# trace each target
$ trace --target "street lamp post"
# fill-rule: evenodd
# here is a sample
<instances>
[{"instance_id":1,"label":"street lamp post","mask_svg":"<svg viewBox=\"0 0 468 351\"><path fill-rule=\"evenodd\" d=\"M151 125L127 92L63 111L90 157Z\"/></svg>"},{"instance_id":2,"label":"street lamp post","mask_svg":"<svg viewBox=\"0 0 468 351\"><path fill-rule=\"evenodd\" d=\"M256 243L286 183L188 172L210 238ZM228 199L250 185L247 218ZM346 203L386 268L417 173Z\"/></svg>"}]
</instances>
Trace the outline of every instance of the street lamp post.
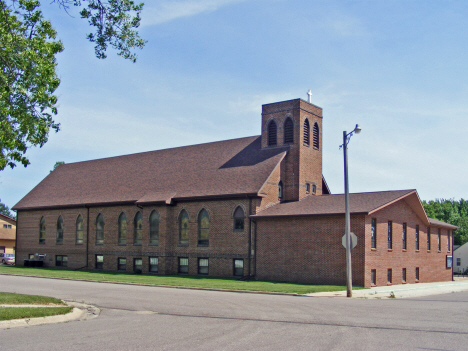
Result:
<instances>
[{"instance_id":1,"label":"street lamp post","mask_svg":"<svg viewBox=\"0 0 468 351\"><path fill-rule=\"evenodd\" d=\"M358 134L362 131L357 123L355 129L348 134L345 130L343 133L343 144L340 146L343 147L344 161L344 172L345 194L345 225L346 247L346 259L347 293L347 297L352 297L352 279L351 256L351 247L350 224L349 195L348 167L347 152L347 146L349 142L351 137L354 133Z\"/></svg>"}]
</instances>

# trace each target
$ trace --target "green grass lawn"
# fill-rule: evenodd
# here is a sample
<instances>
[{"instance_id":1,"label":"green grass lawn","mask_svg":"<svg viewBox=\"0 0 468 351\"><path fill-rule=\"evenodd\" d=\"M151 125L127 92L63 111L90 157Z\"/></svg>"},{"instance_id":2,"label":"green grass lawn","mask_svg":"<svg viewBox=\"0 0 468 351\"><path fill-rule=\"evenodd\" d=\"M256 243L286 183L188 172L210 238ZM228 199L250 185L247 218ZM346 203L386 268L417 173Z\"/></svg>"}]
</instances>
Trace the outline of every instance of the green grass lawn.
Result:
<instances>
[{"instance_id":1,"label":"green grass lawn","mask_svg":"<svg viewBox=\"0 0 468 351\"><path fill-rule=\"evenodd\" d=\"M243 291L254 291L283 293L300 294L328 291L335 291L346 290L346 286L326 285L312 285L278 282L256 281L242 281L234 279L193 276L167 276L143 275L111 272L93 271L78 271L49 268L37 268L6 266L0 266L0 274L12 274L34 276L58 278L77 280L82 280L125 283L141 284L159 286L184 287L214 289L234 290ZM359 286L354 289L361 289Z\"/></svg>"},{"instance_id":2,"label":"green grass lawn","mask_svg":"<svg viewBox=\"0 0 468 351\"><path fill-rule=\"evenodd\" d=\"M46 305L50 304L61 305L65 305L61 300L50 297L31 295L27 295L11 293L0 292L0 304L10 304L14 305L15 304Z\"/></svg>"},{"instance_id":3,"label":"green grass lawn","mask_svg":"<svg viewBox=\"0 0 468 351\"><path fill-rule=\"evenodd\" d=\"M59 307L55 308L39 307L35 308L19 307L13 307L9 308L7 307L0 307L0 321L16 319L30 318L51 316L56 315L60 315L68 313L74 308L72 307Z\"/></svg>"}]
</instances>

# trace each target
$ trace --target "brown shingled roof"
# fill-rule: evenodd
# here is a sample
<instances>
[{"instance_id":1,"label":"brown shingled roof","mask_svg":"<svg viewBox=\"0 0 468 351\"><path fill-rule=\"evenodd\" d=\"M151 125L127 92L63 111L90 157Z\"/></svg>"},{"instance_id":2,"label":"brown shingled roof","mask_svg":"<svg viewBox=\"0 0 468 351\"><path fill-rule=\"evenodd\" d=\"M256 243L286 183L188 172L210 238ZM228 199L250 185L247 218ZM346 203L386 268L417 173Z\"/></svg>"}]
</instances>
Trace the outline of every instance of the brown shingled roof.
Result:
<instances>
[{"instance_id":1,"label":"brown shingled roof","mask_svg":"<svg viewBox=\"0 0 468 351\"><path fill-rule=\"evenodd\" d=\"M281 203L260 212L252 217L300 216L311 215L332 215L345 213L345 205L344 194L337 194L333 195L327 195L317 196L311 195L297 202ZM362 213L365 214L370 214L394 202L412 195L417 197L416 190L400 190L398 191L385 191L379 192L357 193L350 194L350 212L354 214ZM420 215L427 223L427 217L421 213Z\"/></svg>"},{"instance_id":2,"label":"brown shingled roof","mask_svg":"<svg viewBox=\"0 0 468 351\"><path fill-rule=\"evenodd\" d=\"M50 207L135 202L143 203L160 202L170 203L172 199L212 196L243 195L249 194L256 195L274 168L286 154L289 146L261 150L261 136L250 137L128 155L68 164L60 165L13 207L14 210Z\"/></svg>"},{"instance_id":3,"label":"brown shingled roof","mask_svg":"<svg viewBox=\"0 0 468 351\"><path fill-rule=\"evenodd\" d=\"M446 228L455 230L460 228L454 225L443 222L432 218L429 218L429 220L430 224L434 226L438 226Z\"/></svg>"}]
</instances>

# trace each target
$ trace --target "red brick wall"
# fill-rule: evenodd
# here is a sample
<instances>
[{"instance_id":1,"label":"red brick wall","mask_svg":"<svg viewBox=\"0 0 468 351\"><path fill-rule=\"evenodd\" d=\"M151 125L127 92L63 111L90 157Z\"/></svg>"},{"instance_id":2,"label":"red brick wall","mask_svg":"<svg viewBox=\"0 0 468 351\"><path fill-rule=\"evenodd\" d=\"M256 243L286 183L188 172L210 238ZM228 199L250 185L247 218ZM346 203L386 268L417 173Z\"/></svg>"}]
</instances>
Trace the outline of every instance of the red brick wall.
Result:
<instances>
[{"instance_id":1,"label":"red brick wall","mask_svg":"<svg viewBox=\"0 0 468 351\"><path fill-rule=\"evenodd\" d=\"M448 281L452 280L452 268L446 268L446 256L453 253L447 250L447 230L441 229L441 251L438 251L438 228L431 227L431 250L427 251L427 227L424 223L412 210L405 200L401 200L396 203L366 217L366 240L365 287L371 286L371 270L376 269L376 286L387 285L387 270L392 268L392 284L402 284L402 269L406 268L407 283L415 283L415 268L419 267L420 282L427 282ZM371 249L371 222L373 217L377 220L377 242L376 249ZM388 221L392 221L393 236L392 249L388 249ZM407 249L404 251L402 237L403 223L407 223ZM416 250L415 233L417 224L419 227L419 250Z\"/></svg>"},{"instance_id":2,"label":"red brick wall","mask_svg":"<svg viewBox=\"0 0 468 351\"><path fill-rule=\"evenodd\" d=\"M86 229L87 219L87 209L82 208L70 209L39 211L18 211L17 216L17 238L16 265L23 265L24 259L28 259L30 254L46 254L45 266L55 266L55 255L68 255L68 266L77 268L86 266L86 244L75 245L75 226L79 213L83 218L83 228ZM56 226L58 218L61 214L64 225L63 244L56 244ZM45 244L39 244L39 224L42 216L44 216L46 224L46 231Z\"/></svg>"},{"instance_id":3,"label":"red brick wall","mask_svg":"<svg viewBox=\"0 0 468 351\"><path fill-rule=\"evenodd\" d=\"M406 268L407 283L415 283L415 268L419 267L419 282L451 281L452 277L451 268L446 268L446 256L453 253L447 249L447 229L441 229L441 251L438 250L438 228L431 227L431 250L427 251L427 228L423 221L417 217L405 200L400 200L369 216L358 215L351 216L351 231L358 236L358 244L352 251L353 285L369 287L371 283L371 270L376 269L376 286L387 285L387 270L392 268L392 284L402 284L402 269ZM346 284L346 271L345 250L341 243L341 239L344 233L344 215L338 216L327 216L259 218L257 229L257 279L264 280L288 281L315 284ZM377 219L377 249L371 249L371 223L373 217ZM388 221L392 221L393 241L391 251L387 248ZM420 251L415 250L415 227L417 223L420 228ZM402 231L403 223L407 223L407 249L403 251Z\"/></svg>"},{"instance_id":4,"label":"red brick wall","mask_svg":"<svg viewBox=\"0 0 468 351\"><path fill-rule=\"evenodd\" d=\"M281 217L265 219L260 217L257 221L257 268L256 275L258 279L263 280L286 281L313 284L337 284L346 285L346 263L345 250L340 240L344 234L344 216ZM364 216L351 216L351 229L358 237L358 244L352 251L353 259L352 263L354 284L363 285L364 257L364 250L363 239L365 235Z\"/></svg>"},{"instance_id":5,"label":"red brick wall","mask_svg":"<svg viewBox=\"0 0 468 351\"><path fill-rule=\"evenodd\" d=\"M249 222L248 215L250 199L233 200L180 203L174 206L149 206L141 209L135 206L118 206L89 208L89 236L87 264L90 269L95 268L95 258L97 254L104 256L104 270L116 271L119 257L127 257L127 271L133 272L133 258L143 258L143 273L148 273L149 257L159 257L159 273L164 274L178 274L178 257L189 257L189 274L197 274L198 257L209 258L209 276L233 276L233 258L244 258L244 274L248 275ZM69 268L78 268L86 266L86 241L87 209L83 208L61 210L27 211L18 211L18 236L17 263L21 266L31 253L47 254L46 266L55 266L55 255L67 255ZM198 247L198 213L204 207L210 214L209 247ZM189 213L189 246L180 246L178 240L178 215L183 208ZM160 213L159 245L149 245L149 216L154 209ZM143 234L142 245L133 245L133 220L138 210L142 212L143 220ZM127 217L127 245L118 245L118 217L123 211ZM233 231L233 213L238 204L244 208L246 217L243 231ZM84 243L80 245L75 244L75 225L78 214L83 215L84 227ZM96 217L100 212L104 217L104 245L96 245ZM64 228L63 245L56 244L56 225L59 214L63 216ZM46 221L46 244L39 244L39 222L43 215Z\"/></svg>"}]
</instances>

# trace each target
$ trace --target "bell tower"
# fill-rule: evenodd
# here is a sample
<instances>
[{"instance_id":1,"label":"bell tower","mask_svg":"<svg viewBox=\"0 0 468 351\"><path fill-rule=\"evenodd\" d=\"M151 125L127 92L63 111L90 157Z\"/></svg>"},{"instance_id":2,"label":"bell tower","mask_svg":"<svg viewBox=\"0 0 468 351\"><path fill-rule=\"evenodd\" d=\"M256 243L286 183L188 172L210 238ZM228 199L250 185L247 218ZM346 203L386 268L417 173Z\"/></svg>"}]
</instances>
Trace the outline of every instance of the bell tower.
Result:
<instances>
[{"instance_id":1,"label":"bell tower","mask_svg":"<svg viewBox=\"0 0 468 351\"><path fill-rule=\"evenodd\" d=\"M288 148L287 154L281 165L281 180L283 187L283 194L282 201L297 201L308 195L322 195L322 108L300 99L292 100L262 105L262 149L284 147Z\"/></svg>"}]
</instances>

